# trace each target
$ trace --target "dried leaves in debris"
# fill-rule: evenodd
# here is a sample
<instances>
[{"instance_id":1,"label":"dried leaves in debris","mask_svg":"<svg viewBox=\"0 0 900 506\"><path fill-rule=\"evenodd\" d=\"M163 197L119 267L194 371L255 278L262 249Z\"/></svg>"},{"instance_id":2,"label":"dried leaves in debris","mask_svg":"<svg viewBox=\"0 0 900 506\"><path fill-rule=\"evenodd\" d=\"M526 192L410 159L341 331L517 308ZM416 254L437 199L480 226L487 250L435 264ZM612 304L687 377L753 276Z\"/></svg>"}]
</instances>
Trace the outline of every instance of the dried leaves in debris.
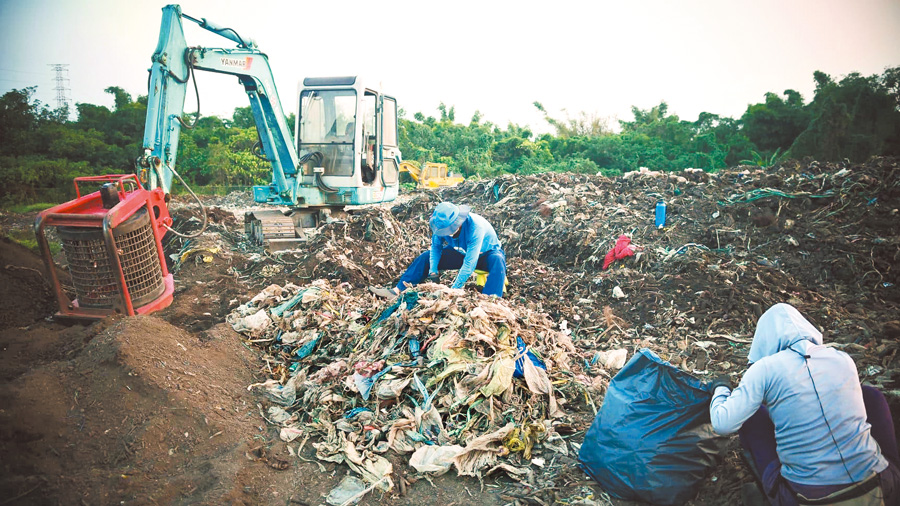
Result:
<instances>
[{"instance_id":1,"label":"dried leaves in debris","mask_svg":"<svg viewBox=\"0 0 900 506\"><path fill-rule=\"evenodd\" d=\"M555 435L554 426L566 421L565 405L584 396L584 386L572 380L572 354L576 351L571 341L545 314L511 306L507 301L433 284L420 285L394 302L380 302L369 297L353 295L347 283L334 286L322 279L306 286L271 285L229 315L229 322L253 344L264 349L268 380L250 386L261 390L271 403L266 420L280 427L282 439L291 441L303 435L315 435L320 441L314 443L319 459L347 463L370 484L390 474L390 463L382 456L387 450L409 454L426 445L463 448L452 460L460 475L479 475L509 453L523 451L505 438L510 432L531 430L534 442Z\"/></svg>"}]
</instances>

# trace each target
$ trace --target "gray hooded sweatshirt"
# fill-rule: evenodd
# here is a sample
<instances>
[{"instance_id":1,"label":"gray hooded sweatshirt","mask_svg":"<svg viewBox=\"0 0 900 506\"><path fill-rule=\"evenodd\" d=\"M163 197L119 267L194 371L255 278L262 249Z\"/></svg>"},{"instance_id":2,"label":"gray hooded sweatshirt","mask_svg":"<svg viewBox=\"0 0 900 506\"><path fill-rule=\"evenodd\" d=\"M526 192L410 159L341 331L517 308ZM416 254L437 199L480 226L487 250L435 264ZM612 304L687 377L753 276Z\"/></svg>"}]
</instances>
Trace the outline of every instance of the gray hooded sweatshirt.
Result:
<instances>
[{"instance_id":1,"label":"gray hooded sweatshirt","mask_svg":"<svg viewBox=\"0 0 900 506\"><path fill-rule=\"evenodd\" d=\"M767 408L775 429L777 452L782 465L781 474L791 482L804 485L836 485L858 482L886 469L888 462L882 457L878 443L871 437L855 363L846 353L823 346L821 333L790 304L777 304L760 316L748 357L751 365L734 391L719 386L714 393L710 408L711 421L715 432L725 435L733 433L764 404Z\"/></svg>"}]
</instances>

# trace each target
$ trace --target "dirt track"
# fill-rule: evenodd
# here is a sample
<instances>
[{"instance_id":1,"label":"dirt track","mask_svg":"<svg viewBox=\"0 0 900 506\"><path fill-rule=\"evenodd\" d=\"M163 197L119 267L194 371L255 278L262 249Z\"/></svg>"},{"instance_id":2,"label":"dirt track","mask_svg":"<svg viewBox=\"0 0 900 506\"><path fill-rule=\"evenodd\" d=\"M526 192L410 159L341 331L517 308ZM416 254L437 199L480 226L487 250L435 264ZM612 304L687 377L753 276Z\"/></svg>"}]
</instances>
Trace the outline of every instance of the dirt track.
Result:
<instances>
[{"instance_id":1,"label":"dirt track","mask_svg":"<svg viewBox=\"0 0 900 506\"><path fill-rule=\"evenodd\" d=\"M303 284L316 277L347 281L361 293L367 283L389 283L426 244L426 218L433 204L443 199L469 204L497 227L509 258L510 301L567 320L584 358L604 349L649 347L686 371L742 372L746 348L715 336L750 337L756 317L773 302L792 302L856 359L863 379L888 391L896 389L900 247L897 230L900 171L896 160L876 160L861 167L796 163L766 172L732 171L715 174L644 175L614 181L599 177L564 175L530 176L466 184L439 194L422 193L395 207L363 210L348 222L328 225L305 252L269 258L236 242L241 228L223 209L214 210L212 227L199 245L222 247L211 263L188 261L176 272L176 303L158 315L70 326L45 321L55 305L39 274L43 264L33 253L8 241L0 242L0 341L4 350L0 360L0 454L3 497L12 504L318 504L346 473L347 467L316 461L310 444L294 459L260 413L261 398L246 387L266 377L259 349L247 347L223 320L227 313L271 282ZM399 494L369 494L362 504L420 504L427 502L478 504L564 500L600 493L577 468L555 471L556 490L529 490L505 478L466 480L447 475L435 479L436 489L422 479ZM750 477L731 451L691 504L739 504L739 487ZM643 253L602 272L599 263L619 234L629 232ZM661 232L651 226L656 194L666 195L671 224ZM794 196L769 194L752 201L727 198L767 188ZM10 226L27 226L32 216L5 216ZM414 471L398 458L393 467L413 481ZM719 342L707 351L692 344L705 339ZM629 296L620 300L610 295L616 285ZM190 210L175 211L187 227ZM606 333L613 316L623 327ZM210 203L225 208L233 202L222 199ZM184 245L170 242L172 254Z\"/></svg>"}]
</instances>

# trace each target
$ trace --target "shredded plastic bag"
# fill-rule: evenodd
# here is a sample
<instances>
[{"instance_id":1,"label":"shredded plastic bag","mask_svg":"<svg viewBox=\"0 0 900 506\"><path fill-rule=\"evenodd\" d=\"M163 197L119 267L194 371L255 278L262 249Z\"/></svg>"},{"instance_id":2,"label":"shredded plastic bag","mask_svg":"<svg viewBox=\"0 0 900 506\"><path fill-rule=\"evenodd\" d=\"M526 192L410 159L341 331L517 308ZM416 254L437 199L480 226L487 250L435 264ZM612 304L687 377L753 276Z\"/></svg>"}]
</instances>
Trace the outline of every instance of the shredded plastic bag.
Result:
<instances>
[{"instance_id":1,"label":"shredded plastic bag","mask_svg":"<svg viewBox=\"0 0 900 506\"><path fill-rule=\"evenodd\" d=\"M430 446L426 445L421 447L413 453L409 463L418 473L431 473L436 476L446 473L451 467L456 456L462 452L464 448L458 445L438 446Z\"/></svg>"},{"instance_id":2,"label":"shredded plastic bag","mask_svg":"<svg viewBox=\"0 0 900 506\"><path fill-rule=\"evenodd\" d=\"M367 487L365 482L356 477L348 474L335 488L331 490L326 498L326 502L330 505L335 506L341 506L348 503L355 504L360 501Z\"/></svg>"},{"instance_id":3,"label":"shredded plastic bag","mask_svg":"<svg viewBox=\"0 0 900 506\"><path fill-rule=\"evenodd\" d=\"M709 419L709 403L711 397L700 380L672 366L646 348L639 351L611 381L602 407L586 435L578 457L580 467L609 493L625 500L644 501L660 505L682 504L695 496L708 470L714 466L722 438L713 432Z\"/></svg>"}]
</instances>

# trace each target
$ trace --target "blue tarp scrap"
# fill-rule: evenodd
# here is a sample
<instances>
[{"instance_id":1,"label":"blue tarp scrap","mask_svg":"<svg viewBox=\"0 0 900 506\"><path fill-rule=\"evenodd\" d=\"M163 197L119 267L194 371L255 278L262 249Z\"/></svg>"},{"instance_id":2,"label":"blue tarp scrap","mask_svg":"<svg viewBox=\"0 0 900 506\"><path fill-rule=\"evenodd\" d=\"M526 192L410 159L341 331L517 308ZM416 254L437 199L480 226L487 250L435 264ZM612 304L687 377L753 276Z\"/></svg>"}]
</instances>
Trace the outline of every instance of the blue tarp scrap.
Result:
<instances>
[{"instance_id":1,"label":"blue tarp scrap","mask_svg":"<svg viewBox=\"0 0 900 506\"><path fill-rule=\"evenodd\" d=\"M524 361L526 357L537 367L546 370L546 365L529 349L521 338L517 336L516 338L517 350L517 354L518 358L515 363L515 370L513 376L515 378L524 378Z\"/></svg>"},{"instance_id":2,"label":"blue tarp scrap","mask_svg":"<svg viewBox=\"0 0 900 506\"><path fill-rule=\"evenodd\" d=\"M375 323L379 323L390 317L400 306L401 304L405 303L407 309L411 309L417 305L419 294L415 291L409 290L404 292L399 296L396 299L391 305L384 309L378 317Z\"/></svg>"},{"instance_id":3,"label":"blue tarp scrap","mask_svg":"<svg viewBox=\"0 0 900 506\"><path fill-rule=\"evenodd\" d=\"M322 332L320 334L311 340L306 343L301 347L297 349L294 353L298 360L302 360L311 354L322 336Z\"/></svg>"}]
</instances>

